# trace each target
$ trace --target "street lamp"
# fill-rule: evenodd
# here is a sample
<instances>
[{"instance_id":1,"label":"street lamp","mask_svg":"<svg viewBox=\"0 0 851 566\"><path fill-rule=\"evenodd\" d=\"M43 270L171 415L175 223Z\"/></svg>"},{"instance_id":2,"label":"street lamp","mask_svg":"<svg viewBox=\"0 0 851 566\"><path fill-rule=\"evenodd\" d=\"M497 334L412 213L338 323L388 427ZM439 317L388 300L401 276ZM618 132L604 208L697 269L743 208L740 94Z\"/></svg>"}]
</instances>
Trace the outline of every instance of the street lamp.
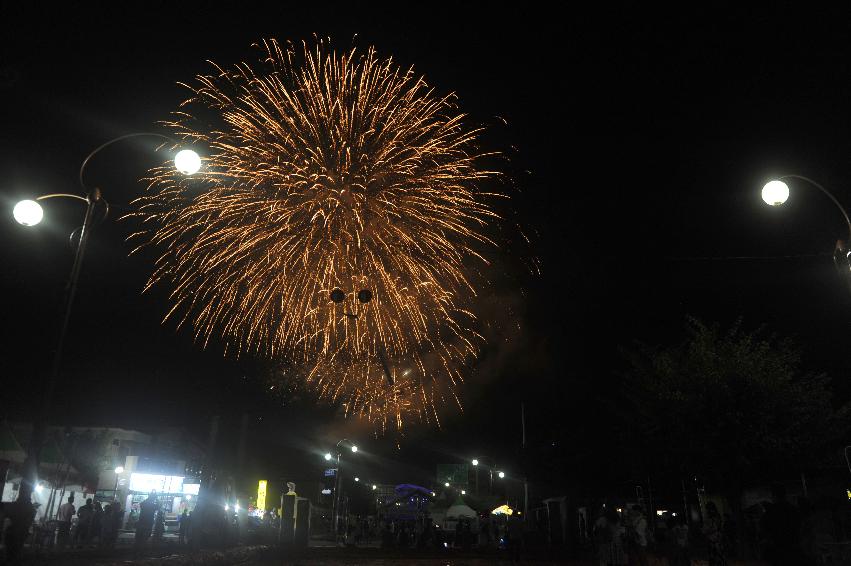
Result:
<instances>
[{"instance_id":1,"label":"street lamp","mask_svg":"<svg viewBox=\"0 0 851 566\"><path fill-rule=\"evenodd\" d=\"M851 220L846 210L833 194L822 185L810 178L795 174L788 174L768 182L762 189L762 198L768 205L777 206L784 204L788 198L790 193L788 185L783 180L788 179L795 179L803 181L824 193L836 206L842 214L847 226L849 235L847 240L838 239L834 252L834 263L841 276L849 285L851 291L851 251L847 248L851 240Z\"/></svg>"},{"instance_id":2,"label":"street lamp","mask_svg":"<svg viewBox=\"0 0 851 566\"><path fill-rule=\"evenodd\" d=\"M499 471L498 473L498 477L501 479L503 479L505 477L505 473L503 471Z\"/></svg>"},{"instance_id":3,"label":"street lamp","mask_svg":"<svg viewBox=\"0 0 851 566\"><path fill-rule=\"evenodd\" d=\"M13 216L18 223L31 227L40 223L44 216L43 210L38 201L54 198L69 198L85 202L87 207L75 252L75 256L65 294L63 307L64 313L61 324L50 373L44 377L40 387L41 397L41 407L36 415L24 465L24 476L19 491L17 501L25 506L31 506L31 496L35 485L40 458L40 450L44 443L55 388L58 380L65 340L69 323L87 242L95 219L95 208L103 205L108 213L108 205L97 187L89 189L84 181L84 174L89 161L103 149L119 141L133 137L150 136L162 138L174 146L178 145L177 141L161 134L145 132L125 135L110 140L97 147L83 160L79 172L79 179L81 186L86 192L85 196L57 192L18 202L13 209ZM200 167L200 157L190 150L184 150L177 166L180 171L186 174L197 172ZM19 518L26 517L29 510L21 507ZM193 164L197 161L197 167Z\"/></svg>"},{"instance_id":4,"label":"street lamp","mask_svg":"<svg viewBox=\"0 0 851 566\"><path fill-rule=\"evenodd\" d=\"M334 522L333 531L335 539L339 532L339 528L340 500L339 493L342 486L341 473L341 466L340 462L341 452L340 445L345 442L349 444L350 450L354 453L358 452L358 447L351 441L345 438L338 441L335 446L336 454L336 466L335 479L334 496L332 500L332 514ZM325 460L330 461L333 457L330 452L325 454Z\"/></svg>"}]
</instances>

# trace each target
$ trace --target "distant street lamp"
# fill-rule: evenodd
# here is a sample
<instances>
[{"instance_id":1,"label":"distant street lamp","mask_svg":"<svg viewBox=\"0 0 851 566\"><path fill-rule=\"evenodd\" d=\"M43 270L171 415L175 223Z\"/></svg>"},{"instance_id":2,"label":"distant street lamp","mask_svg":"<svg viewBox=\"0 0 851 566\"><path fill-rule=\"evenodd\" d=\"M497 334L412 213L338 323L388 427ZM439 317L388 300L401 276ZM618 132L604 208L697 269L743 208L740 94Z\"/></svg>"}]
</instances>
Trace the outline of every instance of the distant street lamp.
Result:
<instances>
[{"instance_id":1,"label":"distant street lamp","mask_svg":"<svg viewBox=\"0 0 851 566\"><path fill-rule=\"evenodd\" d=\"M768 182L762 189L762 198L768 205L779 206L785 203L790 195L790 191L785 179L795 179L803 181L824 193L836 206L842 214L848 229L848 238L837 240L833 255L835 265L841 276L846 282L851 290L851 251L847 248L851 242L851 220L846 210L834 195L822 185L810 178L794 174L789 174Z\"/></svg>"},{"instance_id":2,"label":"distant street lamp","mask_svg":"<svg viewBox=\"0 0 851 566\"><path fill-rule=\"evenodd\" d=\"M505 478L505 473L503 471L499 471L498 473L498 477L501 479Z\"/></svg>"},{"instance_id":3,"label":"distant street lamp","mask_svg":"<svg viewBox=\"0 0 851 566\"><path fill-rule=\"evenodd\" d=\"M16 502L31 506L31 495L37 480L37 472L40 460L40 450L44 443L49 416L51 412L54 391L58 381L64 345L86 246L95 218L95 209L102 206L108 214L108 206L99 188L88 188L84 181L84 174L89 161L103 149L119 141L133 137L150 136L162 138L174 146L178 145L177 141L161 134L144 132L129 134L110 140L96 148L83 160L79 172L79 178L82 188L86 190L86 196L63 193L53 193L21 201L13 207L13 216L18 223L31 227L40 223L44 217L44 212L38 201L54 198L69 198L85 202L87 206L64 299L64 312L50 373L46 375L38 390L41 394L41 407L34 419L33 430L27 450L23 478ZM200 167L200 157L190 149L179 152L180 159L175 164L178 169L185 174L190 174L198 171ZM20 508L22 518L27 516L28 510Z\"/></svg>"}]
</instances>

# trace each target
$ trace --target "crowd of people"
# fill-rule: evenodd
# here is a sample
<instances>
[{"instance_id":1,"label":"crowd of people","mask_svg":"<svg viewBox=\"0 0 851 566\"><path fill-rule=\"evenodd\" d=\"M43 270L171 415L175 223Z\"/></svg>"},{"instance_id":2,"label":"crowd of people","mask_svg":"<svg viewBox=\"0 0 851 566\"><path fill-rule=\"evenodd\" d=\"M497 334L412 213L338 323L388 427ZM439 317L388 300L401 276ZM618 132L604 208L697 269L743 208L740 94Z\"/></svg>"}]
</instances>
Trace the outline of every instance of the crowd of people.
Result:
<instances>
[{"instance_id":1,"label":"crowd of people","mask_svg":"<svg viewBox=\"0 0 851 566\"><path fill-rule=\"evenodd\" d=\"M88 497L83 505L76 509L74 496L70 495L58 510L56 525L56 543L59 548L93 546L108 548L114 546L118 536L123 516L121 504L115 501L109 502L105 505ZM76 515L77 521L73 523Z\"/></svg>"},{"instance_id":2,"label":"crowd of people","mask_svg":"<svg viewBox=\"0 0 851 566\"><path fill-rule=\"evenodd\" d=\"M825 539L833 529L819 524L819 515L805 497L800 498L797 506L789 502L782 486L774 486L771 501L763 501L744 513L745 524L740 528L732 514L722 514L714 502L708 501L703 505L700 520L689 525L685 517L664 513L650 525L641 506L636 505L621 512L604 506L594 523L593 540L597 562L600 566L633 564L642 566L651 563L650 554L657 558L665 558L670 566L688 566L697 558L706 560L710 566L726 566L732 557L761 559L772 565L800 566L821 563L818 540Z\"/></svg>"}]
</instances>

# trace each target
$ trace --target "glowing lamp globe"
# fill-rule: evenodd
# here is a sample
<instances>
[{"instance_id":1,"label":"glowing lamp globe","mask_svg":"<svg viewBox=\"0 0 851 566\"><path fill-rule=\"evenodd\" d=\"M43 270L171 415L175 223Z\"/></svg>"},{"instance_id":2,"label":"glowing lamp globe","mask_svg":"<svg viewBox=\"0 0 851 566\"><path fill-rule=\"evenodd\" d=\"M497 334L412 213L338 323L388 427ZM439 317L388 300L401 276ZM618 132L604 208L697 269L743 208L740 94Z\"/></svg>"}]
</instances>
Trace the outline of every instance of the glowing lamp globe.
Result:
<instances>
[{"instance_id":1,"label":"glowing lamp globe","mask_svg":"<svg viewBox=\"0 0 851 566\"><path fill-rule=\"evenodd\" d=\"M503 478L505 477L505 473L501 471L498 474L499 478Z\"/></svg>"},{"instance_id":2,"label":"glowing lamp globe","mask_svg":"<svg viewBox=\"0 0 851 566\"><path fill-rule=\"evenodd\" d=\"M330 453L326 453L324 456L324 457L326 461L330 461L332 458L333 457Z\"/></svg>"},{"instance_id":3,"label":"glowing lamp globe","mask_svg":"<svg viewBox=\"0 0 851 566\"><path fill-rule=\"evenodd\" d=\"M116 474L120 474L124 472L124 470L123 466L119 466L114 469Z\"/></svg>"},{"instance_id":4,"label":"glowing lamp globe","mask_svg":"<svg viewBox=\"0 0 851 566\"><path fill-rule=\"evenodd\" d=\"M351 451L354 453L356 453L358 451L358 447L356 445L352 445L351 447Z\"/></svg>"},{"instance_id":5,"label":"glowing lamp globe","mask_svg":"<svg viewBox=\"0 0 851 566\"><path fill-rule=\"evenodd\" d=\"M13 210L13 216L17 222L25 226L34 226L41 222L43 218L43 210L39 203L33 200L23 200L16 204Z\"/></svg>"},{"instance_id":6,"label":"glowing lamp globe","mask_svg":"<svg viewBox=\"0 0 851 566\"><path fill-rule=\"evenodd\" d=\"M181 150L176 154L174 162L176 169L185 175L191 175L199 171L201 167L201 160L199 155L193 150Z\"/></svg>"},{"instance_id":7,"label":"glowing lamp globe","mask_svg":"<svg viewBox=\"0 0 851 566\"><path fill-rule=\"evenodd\" d=\"M472 465L474 466L478 466L479 462L477 459L473 459L472 461Z\"/></svg>"},{"instance_id":8,"label":"glowing lamp globe","mask_svg":"<svg viewBox=\"0 0 851 566\"><path fill-rule=\"evenodd\" d=\"M785 203L789 196L789 189L787 184L782 181L774 180L766 184L762 190L762 198L768 205L777 206Z\"/></svg>"}]
</instances>

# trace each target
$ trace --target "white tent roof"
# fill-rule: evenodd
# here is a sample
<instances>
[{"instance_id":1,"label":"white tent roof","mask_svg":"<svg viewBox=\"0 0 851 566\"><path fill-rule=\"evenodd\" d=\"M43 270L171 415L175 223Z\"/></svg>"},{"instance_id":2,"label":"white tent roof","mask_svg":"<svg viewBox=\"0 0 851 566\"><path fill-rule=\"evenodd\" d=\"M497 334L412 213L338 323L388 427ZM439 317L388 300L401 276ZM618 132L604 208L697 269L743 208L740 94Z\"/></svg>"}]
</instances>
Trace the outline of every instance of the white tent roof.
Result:
<instances>
[{"instance_id":1,"label":"white tent roof","mask_svg":"<svg viewBox=\"0 0 851 566\"><path fill-rule=\"evenodd\" d=\"M460 500L447 509L446 514L446 518L477 517L477 513L470 507L461 501Z\"/></svg>"}]
</instances>

